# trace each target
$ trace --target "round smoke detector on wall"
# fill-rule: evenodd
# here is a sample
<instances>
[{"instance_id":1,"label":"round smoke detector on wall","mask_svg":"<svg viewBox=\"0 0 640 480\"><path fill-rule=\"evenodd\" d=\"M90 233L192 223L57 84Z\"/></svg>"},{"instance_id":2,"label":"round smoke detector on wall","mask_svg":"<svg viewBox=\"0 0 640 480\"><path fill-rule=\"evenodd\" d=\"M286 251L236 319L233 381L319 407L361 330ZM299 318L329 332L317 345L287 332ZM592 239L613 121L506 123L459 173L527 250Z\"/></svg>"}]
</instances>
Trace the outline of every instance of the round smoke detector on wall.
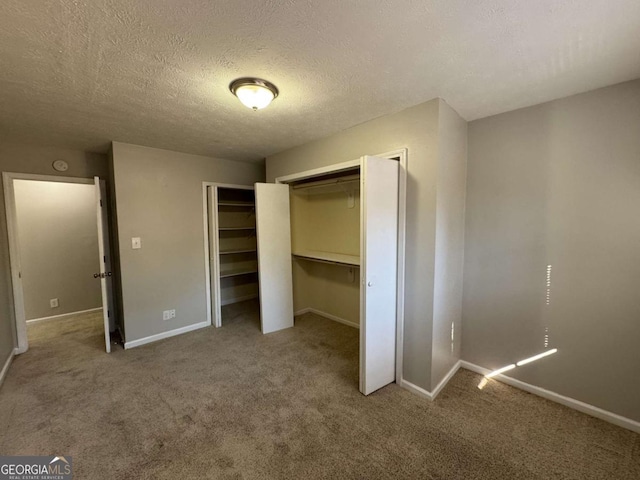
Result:
<instances>
[{"instance_id":1,"label":"round smoke detector on wall","mask_svg":"<svg viewBox=\"0 0 640 480\"><path fill-rule=\"evenodd\" d=\"M62 172L67 171L69 167L67 162L63 160L57 160L53 162L53 168L57 171Z\"/></svg>"}]
</instances>

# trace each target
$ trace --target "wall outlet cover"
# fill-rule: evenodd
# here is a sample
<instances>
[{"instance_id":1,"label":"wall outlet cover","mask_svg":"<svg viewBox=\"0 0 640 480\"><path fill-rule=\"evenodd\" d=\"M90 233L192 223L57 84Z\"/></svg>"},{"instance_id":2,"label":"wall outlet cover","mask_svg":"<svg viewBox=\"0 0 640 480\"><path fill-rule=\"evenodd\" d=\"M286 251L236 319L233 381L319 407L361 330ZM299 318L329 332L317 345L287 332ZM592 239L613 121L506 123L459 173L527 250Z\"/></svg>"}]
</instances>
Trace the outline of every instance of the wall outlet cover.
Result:
<instances>
[{"instance_id":1,"label":"wall outlet cover","mask_svg":"<svg viewBox=\"0 0 640 480\"><path fill-rule=\"evenodd\" d=\"M132 249L141 249L141 238L139 237L132 237L131 241L132 243Z\"/></svg>"},{"instance_id":2,"label":"wall outlet cover","mask_svg":"<svg viewBox=\"0 0 640 480\"><path fill-rule=\"evenodd\" d=\"M176 310L174 309L170 310L167 310L163 311L163 320L166 321L171 319L176 318Z\"/></svg>"},{"instance_id":3,"label":"wall outlet cover","mask_svg":"<svg viewBox=\"0 0 640 480\"><path fill-rule=\"evenodd\" d=\"M58 298L52 298L54 299L50 299L50 306L51 308L55 308L59 307L59 302Z\"/></svg>"}]
</instances>

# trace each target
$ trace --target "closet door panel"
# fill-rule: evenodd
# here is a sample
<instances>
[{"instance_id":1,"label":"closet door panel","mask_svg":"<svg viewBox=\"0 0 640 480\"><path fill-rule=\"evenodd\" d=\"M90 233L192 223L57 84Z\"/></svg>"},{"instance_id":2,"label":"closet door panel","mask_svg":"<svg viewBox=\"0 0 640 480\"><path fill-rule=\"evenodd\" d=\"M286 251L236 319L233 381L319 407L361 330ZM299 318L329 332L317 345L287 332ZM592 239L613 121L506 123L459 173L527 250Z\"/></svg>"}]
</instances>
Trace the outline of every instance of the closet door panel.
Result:
<instances>
[{"instance_id":1,"label":"closet door panel","mask_svg":"<svg viewBox=\"0 0 640 480\"><path fill-rule=\"evenodd\" d=\"M360 375L360 392L367 395L395 381L396 313L397 260L398 198L398 183L399 167L397 161L368 156L363 158L361 170L361 242Z\"/></svg>"},{"instance_id":2,"label":"closet door panel","mask_svg":"<svg viewBox=\"0 0 640 480\"><path fill-rule=\"evenodd\" d=\"M255 183L256 223L261 321L262 334L270 333L287 328L293 327L293 300L292 271L289 186L282 184L269 184Z\"/></svg>"},{"instance_id":3,"label":"closet door panel","mask_svg":"<svg viewBox=\"0 0 640 480\"><path fill-rule=\"evenodd\" d=\"M221 327L221 307L220 303L219 256L218 221L217 206L218 201L217 194L217 188L209 186L207 189L208 213L209 219L208 223L209 233L209 265L211 281L210 283L211 287L210 298L213 317L213 323L215 327Z\"/></svg>"}]
</instances>

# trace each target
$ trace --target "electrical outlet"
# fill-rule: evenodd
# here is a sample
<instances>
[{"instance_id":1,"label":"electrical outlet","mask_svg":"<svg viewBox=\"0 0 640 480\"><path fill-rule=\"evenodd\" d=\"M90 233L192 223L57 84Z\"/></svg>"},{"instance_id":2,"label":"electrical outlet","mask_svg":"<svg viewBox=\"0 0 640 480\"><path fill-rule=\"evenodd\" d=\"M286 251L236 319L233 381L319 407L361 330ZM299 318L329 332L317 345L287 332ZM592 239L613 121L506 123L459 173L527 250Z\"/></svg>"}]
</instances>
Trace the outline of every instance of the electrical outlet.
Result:
<instances>
[{"instance_id":1,"label":"electrical outlet","mask_svg":"<svg viewBox=\"0 0 640 480\"><path fill-rule=\"evenodd\" d=\"M167 310L163 311L163 320L166 321L171 319L176 318L176 310L174 309L170 310Z\"/></svg>"},{"instance_id":2,"label":"electrical outlet","mask_svg":"<svg viewBox=\"0 0 640 480\"><path fill-rule=\"evenodd\" d=\"M55 308L59 307L59 302L58 298L52 298L54 299L50 299L50 306L51 308Z\"/></svg>"}]
</instances>

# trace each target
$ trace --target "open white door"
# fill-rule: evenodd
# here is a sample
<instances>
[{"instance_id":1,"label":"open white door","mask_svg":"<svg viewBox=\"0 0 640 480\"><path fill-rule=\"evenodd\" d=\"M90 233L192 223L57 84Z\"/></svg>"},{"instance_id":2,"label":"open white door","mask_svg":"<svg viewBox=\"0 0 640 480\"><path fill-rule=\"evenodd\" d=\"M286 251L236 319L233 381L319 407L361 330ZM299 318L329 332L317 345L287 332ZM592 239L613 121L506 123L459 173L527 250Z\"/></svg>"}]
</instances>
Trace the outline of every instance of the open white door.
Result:
<instances>
[{"instance_id":1,"label":"open white door","mask_svg":"<svg viewBox=\"0 0 640 480\"><path fill-rule=\"evenodd\" d=\"M289 186L282 184L271 184L255 183L256 223L261 321L262 334L270 333L287 328L293 327L293 296L290 221Z\"/></svg>"},{"instance_id":2,"label":"open white door","mask_svg":"<svg viewBox=\"0 0 640 480\"><path fill-rule=\"evenodd\" d=\"M100 272L94 275L95 278L100 278L101 285L104 326L106 352L109 353L111 350L110 331L115 331L115 313L113 297L113 293L111 263L109 243L109 234L105 185L98 177L94 177L97 216L97 220Z\"/></svg>"},{"instance_id":3,"label":"open white door","mask_svg":"<svg viewBox=\"0 0 640 480\"><path fill-rule=\"evenodd\" d=\"M213 325L218 328L222 326L221 319L220 279L219 252L218 225L218 191L217 187L207 186L208 215L209 243L209 264L211 297L211 309L213 317Z\"/></svg>"},{"instance_id":4,"label":"open white door","mask_svg":"<svg viewBox=\"0 0 640 480\"><path fill-rule=\"evenodd\" d=\"M362 158L361 171L361 265L360 316L360 392L367 395L393 382L395 378L397 263L398 197L398 184L399 166L397 161L367 156Z\"/></svg>"}]
</instances>

